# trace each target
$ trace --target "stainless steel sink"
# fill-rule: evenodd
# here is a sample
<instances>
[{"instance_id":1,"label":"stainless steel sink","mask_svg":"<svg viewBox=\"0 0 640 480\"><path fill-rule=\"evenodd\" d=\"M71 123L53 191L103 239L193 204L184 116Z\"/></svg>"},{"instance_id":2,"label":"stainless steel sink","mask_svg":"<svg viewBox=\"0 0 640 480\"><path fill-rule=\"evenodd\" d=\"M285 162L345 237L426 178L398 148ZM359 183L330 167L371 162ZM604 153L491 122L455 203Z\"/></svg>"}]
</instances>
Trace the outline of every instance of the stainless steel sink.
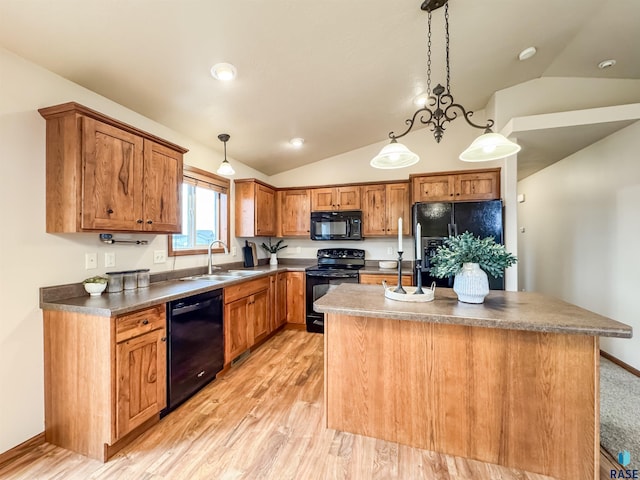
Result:
<instances>
[{"instance_id":1,"label":"stainless steel sink","mask_svg":"<svg viewBox=\"0 0 640 480\"><path fill-rule=\"evenodd\" d=\"M213 282L222 282L227 281L236 280L240 278L247 277L259 274L264 272L259 271L241 270L231 270L213 274L206 274L190 276L179 279L183 281L196 280L203 280Z\"/></svg>"},{"instance_id":2,"label":"stainless steel sink","mask_svg":"<svg viewBox=\"0 0 640 480\"><path fill-rule=\"evenodd\" d=\"M230 270L226 272L223 273L226 275L230 275L236 277L242 277L256 275L263 273L265 273L261 271L243 270Z\"/></svg>"},{"instance_id":3,"label":"stainless steel sink","mask_svg":"<svg viewBox=\"0 0 640 480\"><path fill-rule=\"evenodd\" d=\"M217 274L204 274L200 275L184 277L179 280L202 280L214 282L222 282L237 279L237 276Z\"/></svg>"}]
</instances>

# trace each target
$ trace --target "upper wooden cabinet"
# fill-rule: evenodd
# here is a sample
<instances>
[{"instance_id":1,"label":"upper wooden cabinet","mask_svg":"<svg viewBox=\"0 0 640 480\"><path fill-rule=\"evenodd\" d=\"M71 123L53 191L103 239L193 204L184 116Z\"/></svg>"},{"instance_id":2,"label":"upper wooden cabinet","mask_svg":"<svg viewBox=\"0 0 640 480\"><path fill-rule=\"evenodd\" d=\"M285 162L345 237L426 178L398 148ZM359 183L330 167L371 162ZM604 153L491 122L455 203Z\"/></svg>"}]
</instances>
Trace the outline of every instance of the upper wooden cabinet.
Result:
<instances>
[{"instance_id":1,"label":"upper wooden cabinet","mask_svg":"<svg viewBox=\"0 0 640 480\"><path fill-rule=\"evenodd\" d=\"M184 154L188 150L73 102L38 110L47 121L46 162L46 231L50 233L100 231L172 233L180 232L180 198Z\"/></svg>"},{"instance_id":2,"label":"upper wooden cabinet","mask_svg":"<svg viewBox=\"0 0 640 480\"><path fill-rule=\"evenodd\" d=\"M293 189L289 190L282 190L278 191L278 201L280 218L278 236L289 237L302 236L308 238L310 234L310 191L307 189Z\"/></svg>"},{"instance_id":3,"label":"upper wooden cabinet","mask_svg":"<svg viewBox=\"0 0 640 480\"><path fill-rule=\"evenodd\" d=\"M311 211L317 211L346 210L361 210L360 186L341 186L339 187L317 188L311 189Z\"/></svg>"},{"instance_id":4,"label":"upper wooden cabinet","mask_svg":"<svg viewBox=\"0 0 640 480\"><path fill-rule=\"evenodd\" d=\"M500 198L500 168L470 171L451 172L423 175L411 175L412 191L412 203L432 201L458 201L491 200Z\"/></svg>"},{"instance_id":5,"label":"upper wooden cabinet","mask_svg":"<svg viewBox=\"0 0 640 480\"><path fill-rule=\"evenodd\" d=\"M276 192L274 188L255 179L244 179L240 180L235 180L235 235L239 237L274 236L277 234L276 223Z\"/></svg>"},{"instance_id":6,"label":"upper wooden cabinet","mask_svg":"<svg viewBox=\"0 0 640 480\"><path fill-rule=\"evenodd\" d=\"M397 235L398 218L403 218L403 235L410 235L411 215L409 197L409 182L400 182L396 183L367 185L362 187L363 237Z\"/></svg>"}]
</instances>

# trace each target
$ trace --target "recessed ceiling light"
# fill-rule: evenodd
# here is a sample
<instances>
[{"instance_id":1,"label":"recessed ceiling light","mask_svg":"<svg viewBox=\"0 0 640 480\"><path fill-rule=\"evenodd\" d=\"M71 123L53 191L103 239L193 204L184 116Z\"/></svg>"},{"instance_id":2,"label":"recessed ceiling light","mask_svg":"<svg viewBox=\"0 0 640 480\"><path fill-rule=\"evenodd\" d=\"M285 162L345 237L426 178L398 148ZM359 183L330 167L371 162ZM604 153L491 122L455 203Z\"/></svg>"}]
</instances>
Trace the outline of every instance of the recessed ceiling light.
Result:
<instances>
[{"instance_id":1,"label":"recessed ceiling light","mask_svg":"<svg viewBox=\"0 0 640 480\"><path fill-rule=\"evenodd\" d=\"M423 107L427 104L429 96L426 92L420 94L414 98L413 102L416 107Z\"/></svg>"},{"instance_id":2,"label":"recessed ceiling light","mask_svg":"<svg viewBox=\"0 0 640 480\"><path fill-rule=\"evenodd\" d=\"M521 51L518 57L520 61L523 61L528 59L532 57L537 54L537 49L534 47L528 47Z\"/></svg>"},{"instance_id":3,"label":"recessed ceiling light","mask_svg":"<svg viewBox=\"0 0 640 480\"><path fill-rule=\"evenodd\" d=\"M229 81L233 80L236 76L237 70L232 64L228 63L219 63L214 65L211 69L211 75L218 80L223 81Z\"/></svg>"},{"instance_id":4,"label":"recessed ceiling light","mask_svg":"<svg viewBox=\"0 0 640 480\"><path fill-rule=\"evenodd\" d=\"M304 139L299 137L295 137L297 138L292 138L289 142L293 147L297 148L301 148L304 143Z\"/></svg>"},{"instance_id":5,"label":"recessed ceiling light","mask_svg":"<svg viewBox=\"0 0 640 480\"><path fill-rule=\"evenodd\" d=\"M616 60L614 59L608 59L602 61L598 64L598 68L601 69L605 69L613 66L616 64Z\"/></svg>"}]
</instances>

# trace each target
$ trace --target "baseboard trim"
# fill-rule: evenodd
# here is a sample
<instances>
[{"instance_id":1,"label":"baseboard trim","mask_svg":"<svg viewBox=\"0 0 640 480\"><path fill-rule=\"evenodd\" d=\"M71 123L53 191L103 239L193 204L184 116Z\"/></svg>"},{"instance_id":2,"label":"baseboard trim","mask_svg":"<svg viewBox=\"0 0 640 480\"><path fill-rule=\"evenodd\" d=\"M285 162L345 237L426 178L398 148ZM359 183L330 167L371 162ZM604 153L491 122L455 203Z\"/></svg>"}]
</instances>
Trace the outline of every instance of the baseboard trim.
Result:
<instances>
[{"instance_id":1,"label":"baseboard trim","mask_svg":"<svg viewBox=\"0 0 640 480\"><path fill-rule=\"evenodd\" d=\"M612 355L600 349L600 355L628 371L638 377L640 377L640 370L635 368Z\"/></svg>"},{"instance_id":2,"label":"baseboard trim","mask_svg":"<svg viewBox=\"0 0 640 480\"><path fill-rule=\"evenodd\" d=\"M0 454L0 468L11 461L18 457L23 455L45 443L45 433L41 431L41 433L29 439L5 452Z\"/></svg>"}]
</instances>

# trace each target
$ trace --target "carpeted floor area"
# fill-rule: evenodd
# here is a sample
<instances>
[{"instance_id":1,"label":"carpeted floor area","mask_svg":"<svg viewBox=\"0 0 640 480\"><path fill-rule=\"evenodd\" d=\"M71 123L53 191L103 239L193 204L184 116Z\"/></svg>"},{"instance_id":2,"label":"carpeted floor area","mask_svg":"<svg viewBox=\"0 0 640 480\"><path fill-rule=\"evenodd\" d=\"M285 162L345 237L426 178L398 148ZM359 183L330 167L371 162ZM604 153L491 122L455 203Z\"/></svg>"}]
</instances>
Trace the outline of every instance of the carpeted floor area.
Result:
<instances>
[{"instance_id":1,"label":"carpeted floor area","mask_svg":"<svg viewBox=\"0 0 640 480\"><path fill-rule=\"evenodd\" d=\"M601 393L600 416L600 434L601 444L614 458L618 459L618 453L625 450L631 453L631 463L624 468L631 469L640 469L640 378L636 376L610 361L600 356L600 389Z\"/></svg>"}]
</instances>

